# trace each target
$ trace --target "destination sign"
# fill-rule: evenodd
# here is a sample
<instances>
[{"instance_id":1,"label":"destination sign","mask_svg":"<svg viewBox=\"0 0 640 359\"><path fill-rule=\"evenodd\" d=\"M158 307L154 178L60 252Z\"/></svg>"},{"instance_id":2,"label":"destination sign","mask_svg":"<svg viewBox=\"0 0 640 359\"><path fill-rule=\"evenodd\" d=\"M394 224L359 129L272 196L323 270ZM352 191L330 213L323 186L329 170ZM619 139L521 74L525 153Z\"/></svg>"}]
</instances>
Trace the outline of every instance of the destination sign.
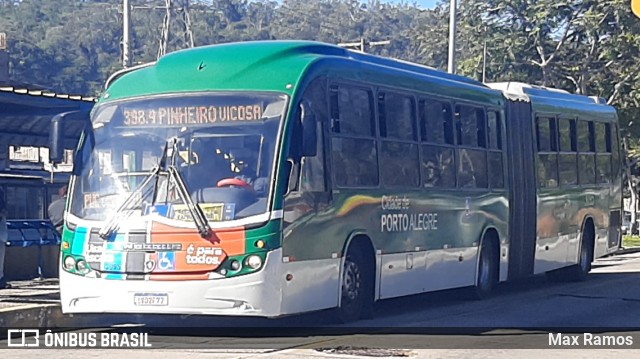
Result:
<instances>
[{"instance_id":1,"label":"destination sign","mask_svg":"<svg viewBox=\"0 0 640 359\"><path fill-rule=\"evenodd\" d=\"M124 107L123 112L124 116L123 125L128 126L172 126L201 125L214 124L224 122L247 121L254 121L262 119L263 108L261 104L248 104L246 105L206 106L153 107L137 108L130 108Z\"/></svg>"}]
</instances>

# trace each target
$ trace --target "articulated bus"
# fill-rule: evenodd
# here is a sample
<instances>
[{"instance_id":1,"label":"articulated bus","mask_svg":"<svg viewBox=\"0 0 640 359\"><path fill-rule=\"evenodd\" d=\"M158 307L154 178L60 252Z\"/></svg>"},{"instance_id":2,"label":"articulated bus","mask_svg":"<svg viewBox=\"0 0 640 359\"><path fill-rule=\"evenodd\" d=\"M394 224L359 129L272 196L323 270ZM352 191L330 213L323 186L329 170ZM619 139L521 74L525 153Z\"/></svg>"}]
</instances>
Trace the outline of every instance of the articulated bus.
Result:
<instances>
[{"instance_id":1,"label":"articulated bus","mask_svg":"<svg viewBox=\"0 0 640 359\"><path fill-rule=\"evenodd\" d=\"M620 239L621 169L616 111L600 99L518 83L487 84L415 64L350 51L333 45L299 41L270 41L223 44L173 52L155 62L113 74L91 115L76 152L63 233L60 278L63 313L148 313L277 316L332 308L343 322L371 316L374 302L382 299L465 286L477 297L487 297L499 282L545 273L557 278L583 280L589 271L593 260L617 249Z\"/></svg>"}]
</instances>

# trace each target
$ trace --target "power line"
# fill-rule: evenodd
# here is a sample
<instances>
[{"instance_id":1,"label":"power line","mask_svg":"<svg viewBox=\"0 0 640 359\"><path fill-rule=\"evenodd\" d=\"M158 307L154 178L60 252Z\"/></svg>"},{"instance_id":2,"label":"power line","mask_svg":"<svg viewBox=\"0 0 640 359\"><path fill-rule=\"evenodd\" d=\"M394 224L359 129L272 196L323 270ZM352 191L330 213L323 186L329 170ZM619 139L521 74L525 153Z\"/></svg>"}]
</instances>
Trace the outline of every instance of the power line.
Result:
<instances>
[{"instance_id":1,"label":"power line","mask_svg":"<svg viewBox=\"0 0 640 359\"><path fill-rule=\"evenodd\" d=\"M157 5L157 1L149 1L142 5L138 5L134 6L130 5L130 0L123 0L123 67L128 67L132 63L130 43L131 17L131 10L136 9L164 10L165 14L162 23L157 56L159 58L167 53L171 47L176 49L193 47L195 46L193 33L191 29L191 22L189 14L189 0L164 0L164 6Z\"/></svg>"},{"instance_id":2,"label":"power line","mask_svg":"<svg viewBox=\"0 0 640 359\"><path fill-rule=\"evenodd\" d=\"M189 0L165 0L165 8L166 12L163 21L163 25L159 43L158 58L166 54L171 40L173 40L174 44L177 48L190 48L194 47L193 33L191 29L191 23L189 13ZM172 31L171 28L172 18L177 15L177 21L180 26L179 31ZM179 36L173 36L175 32Z\"/></svg>"},{"instance_id":3,"label":"power line","mask_svg":"<svg viewBox=\"0 0 640 359\"><path fill-rule=\"evenodd\" d=\"M311 20L316 20L317 18L312 16L307 13L304 13L295 9L293 9L284 5L281 5L280 8L286 10L290 13L297 15L308 21ZM319 24L325 27L335 31L339 32L344 30L344 24L338 24L325 20L327 19L322 19ZM333 26L327 26L327 24L331 25Z\"/></svg>"},{"instance_id":4,"label":"power line","mask_svg":"<svg viewBox=\"0 0 640 359\"><path fill-rule=\"evenodd\" d=\"M378 41L367 41L366 39L362 38L361 38L359 42L340 43L336 44L341 47L349 48L353 48L360 51L364 53L368 47L380 46L384 45L388 45L392 42L390 40Z\"/></svg>"}]
</instances>

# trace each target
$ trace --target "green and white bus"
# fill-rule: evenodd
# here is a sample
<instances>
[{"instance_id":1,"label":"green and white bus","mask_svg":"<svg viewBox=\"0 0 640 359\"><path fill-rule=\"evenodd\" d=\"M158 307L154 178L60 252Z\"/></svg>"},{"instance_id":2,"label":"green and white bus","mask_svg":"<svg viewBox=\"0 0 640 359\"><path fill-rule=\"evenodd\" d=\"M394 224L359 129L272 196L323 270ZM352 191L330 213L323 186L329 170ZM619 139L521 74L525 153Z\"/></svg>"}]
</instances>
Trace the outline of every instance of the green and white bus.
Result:
<instances>
[{"instance_id":1,"label":"green and white bus","mask_svg":"<svg viewBox=\"0 0 640 359\"><path fill-rule=\"evenodd\" d=\"M486 84L414 64L364 54L321 43L297 41L238 42L169 53L156 62L126 70L112 76L91 115L77 149L61 247L60 296L64 313L162 313L263 316L270 317L333 308L344 321L370 316L375 300L458 287L470 287L478 297L486 297L499 282L546 272L558 277L584 279L594 259L616 250L620 241L621 171L616 111L598 99L517 83ZM60 153L54 129L52 159Z\"/></svg>"}]
</instances>

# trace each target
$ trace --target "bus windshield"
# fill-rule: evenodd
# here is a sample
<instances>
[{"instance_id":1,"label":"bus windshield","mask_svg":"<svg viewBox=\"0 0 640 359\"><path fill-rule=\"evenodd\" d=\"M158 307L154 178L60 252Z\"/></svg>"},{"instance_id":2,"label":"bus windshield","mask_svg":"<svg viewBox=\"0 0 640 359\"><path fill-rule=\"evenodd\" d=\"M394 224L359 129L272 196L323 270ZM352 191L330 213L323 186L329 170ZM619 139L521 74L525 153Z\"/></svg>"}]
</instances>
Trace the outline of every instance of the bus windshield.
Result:
<instances>
[{"instance_id":1,"label":"bus windshield","mask_svg":"<svg viewBox=\"0 0 640 359\"><path fill-rule=\"evenodd\" d=\"M125 202L136 203L126 211L128 217L159 215L173 221L194 221L188 210L188 203L176 186L185 186L193 203L197 203L209 222L229 221L266 213L272 178L277 138L287 99L285 95L265 94L208 94L199 95L177 95L146 98L105 104L97 108L92 117L92 130L84 133L73 170L76 175L70 206L70 213L85 220L105 221L118 212ZM164 172L155 171L159 168L176 168L180 178L173 180ZM131 196L138 196L133 202Z\"/></svg>"}]
</instances>

